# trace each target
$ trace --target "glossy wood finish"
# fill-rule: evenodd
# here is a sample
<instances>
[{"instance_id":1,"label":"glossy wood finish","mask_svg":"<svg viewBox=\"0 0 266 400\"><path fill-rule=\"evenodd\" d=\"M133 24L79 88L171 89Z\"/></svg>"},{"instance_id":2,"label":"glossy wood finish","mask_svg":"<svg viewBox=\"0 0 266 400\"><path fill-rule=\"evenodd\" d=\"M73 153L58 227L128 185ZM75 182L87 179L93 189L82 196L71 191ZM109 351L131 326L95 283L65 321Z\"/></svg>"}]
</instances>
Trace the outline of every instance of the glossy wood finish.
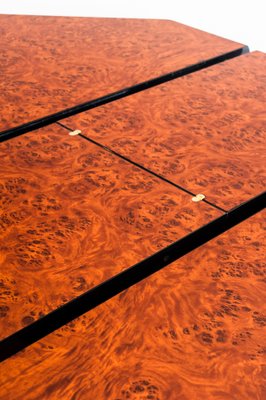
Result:
<instances>
[{"instance_id":1,"label":"glossy wood finish","mask_svg":"<svg viewBox=\"0 0 266 400\"><path fill-rule=\"evenodd\" d=\"M265 211L253 217L147 279L124 292L1 364L1 399L73 399L77 400L90 399L122 400L126 399L193 400L203 399L214 400L263 400L265 393L263 386L263 376L265 372L263 365L266 344L265 335L266 290L265 247Z\"/></svg>"},{"instance_id":2,"label":"glossy wood finish","mask_svg":"<svg viewBox=\"0 0 266 400\"><path fill-rule=\"evenodd\" d=\"M0 243L1 263L0 273L2 298L0 326L1 339L29 324L43 315L168 245L220 215L215 209L203 203L197 204L193 203L189 195L111 154L79 136L69 136L67 131L57 125L53 125L0 144L1 169L0 173L1 239Z\"/></svg>"},{"instance_id":3,"label":"glossy wood finish","mask_svg":"<svg viewBox=\"0 0 266 400\"><path fill-rule=\"evenodd\" d=\"M57 17L1 15L0 20L0 89L1 93L0 106L1 111L0 122L0 131L25 123L134 85L244 47L243 45L194 29L172 21L159 20Z\"/></svg>"},{"instance_id":4,"label":"glossy wood finish","mask_svg":"<svg viewBox=\"0 0 266 400\"><path fill-rule=\"evenodd\" d=\"M62 122L70 127L82 129L84 135L102 143L119 153L195 193L203 193L208 200L225 209L232 208L265 190L266 178L265 174L266 166L265 156L266 128L265 106L266 102L266 81L265 77L266 55L258 52L254 52L164 84L95 109L76 115Z\"/></svg>"}]
</instances>

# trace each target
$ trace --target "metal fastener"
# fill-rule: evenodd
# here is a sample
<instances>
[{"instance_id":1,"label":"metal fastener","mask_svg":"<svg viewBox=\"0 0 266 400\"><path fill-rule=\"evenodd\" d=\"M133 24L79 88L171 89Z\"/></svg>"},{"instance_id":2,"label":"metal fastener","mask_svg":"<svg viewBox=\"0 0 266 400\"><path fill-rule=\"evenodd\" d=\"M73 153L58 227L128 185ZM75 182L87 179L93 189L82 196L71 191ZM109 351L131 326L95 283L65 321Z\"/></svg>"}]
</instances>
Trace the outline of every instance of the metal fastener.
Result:
<instances>
[{"instance_id":1,"label":"metal fastener","mask_svg":"<svg viewBox=\"0 0 266 400\"><path fill-rule=\"evenodd\" d=\"M197 194L196 196L192 197L192 201L195 202L199 202L203 200L204 198L205 200L205 195L203 194Z\"/></svg>"},{"instance_id":2,"label":"metal fastener","mask_svg":"<svg viewBox=\"0 0 266 400\"><path fill-rule=\"evenodd\" d=\"M75 136L81 133L81 130L75 130L70 132L69 133L70 136Z\"/></svg>"}]
</instances>

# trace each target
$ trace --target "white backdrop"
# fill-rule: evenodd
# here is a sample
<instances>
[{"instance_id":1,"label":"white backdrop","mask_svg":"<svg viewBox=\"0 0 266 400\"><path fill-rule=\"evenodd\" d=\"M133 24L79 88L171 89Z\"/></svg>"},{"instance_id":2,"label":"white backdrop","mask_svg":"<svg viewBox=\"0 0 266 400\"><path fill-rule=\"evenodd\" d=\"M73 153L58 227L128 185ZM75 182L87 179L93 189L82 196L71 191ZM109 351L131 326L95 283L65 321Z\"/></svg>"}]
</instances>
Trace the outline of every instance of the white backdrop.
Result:
<instances>
[{"instance_id":1,"label":"white backdrop","mask_svg":"<svg viewBox=\"0 0 266 400\"><path fill-rule=\"evenodd\" d=\"M0 0L0 13L48 15L112 17L151 18L156 18L171 19L248 45L251 50L257 50L266 51L266 0L225 0L162 0L158 1L144 0L57 0Z\"/></svg>"}]
</instances>

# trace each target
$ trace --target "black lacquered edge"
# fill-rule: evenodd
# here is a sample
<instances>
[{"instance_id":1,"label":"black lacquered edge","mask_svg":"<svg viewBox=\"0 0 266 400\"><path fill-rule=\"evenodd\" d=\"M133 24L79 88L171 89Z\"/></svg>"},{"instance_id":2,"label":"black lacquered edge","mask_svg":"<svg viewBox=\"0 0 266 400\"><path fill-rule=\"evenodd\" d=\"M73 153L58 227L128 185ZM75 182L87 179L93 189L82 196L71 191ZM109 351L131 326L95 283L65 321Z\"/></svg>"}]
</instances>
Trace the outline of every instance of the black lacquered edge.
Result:
<instances>
[{"instance_id":1,"label":"black lacquered edge","mask_svg":"<svg viewBox=\"0 0 266 400\"><path fill-rule=\"evenodd\" d=\"M0 342L0 361L4 360L20 351L78 317L113 297L133 285L144 279L214 238L250 217L265 208L266 204L266 192L263 193L232 209L227 213L207 224L167 247L108 280L88 291L57 309L36 321L30 325L16 332Z\"/></svg>"},{"instance_id":2,"label":"black lacquered edge","mask_svg":"<svg viewBox=\"0 0 266 400\"><path fill-rule=\"evenodd\" d=\"M107 95L78 105L44 117L24 124L1 132L0 135L0 142L8 140L34 130L41 128L50 124L88 110L108 103L144 90L163 83L192 73L222 62L236 57L249 52L248 46L244 46L231 52L226 53L208 60L205 60L197 64L194 64L184 68L150 80L141 83Z\"/></svg>"}]
</instances>

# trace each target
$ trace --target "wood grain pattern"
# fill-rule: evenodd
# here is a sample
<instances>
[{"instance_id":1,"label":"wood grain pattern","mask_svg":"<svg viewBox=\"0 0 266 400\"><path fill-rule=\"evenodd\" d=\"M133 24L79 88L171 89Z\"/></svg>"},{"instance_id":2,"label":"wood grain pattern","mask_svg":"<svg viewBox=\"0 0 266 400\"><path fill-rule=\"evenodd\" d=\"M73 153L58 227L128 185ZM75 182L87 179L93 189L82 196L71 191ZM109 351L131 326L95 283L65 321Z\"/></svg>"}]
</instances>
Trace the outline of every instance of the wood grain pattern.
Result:
<instances>
[{"instance_id":1,"label":"wood grain pattern","mask_svg":"<svg viewBox=\"0 0 266 400\"><path fill-rule=\"evenodd\" d=\"M266 166L265 156L266 126L265 108L266 98L266 55L258 52L251 53L192 74L92 110L76 115L63 122L72 128L82 129L84 134L173 181L194 193L204 193L207 199L225 209L229 209L265 190L266 178L265 174Z\"/></svg>"},{"instance_id":2,"label":"wood grain pattern","mask_svg":"<svg viewBox=\"0 0 266 400\"><path fill-rule=\"evenodd\" d=\"M217 400L263 400L265 396L263 359L266 347L265 333L266 317L265 219L266 213L262 212L243 223L119 295L2 363L0 378L1 383L0 398L5 400L22 399L71 399L146 400L150 399L165 400L196 400L200 399Z\"/></svg>"},{"instance_id":3,"label":"wood grain pattern","mask_svg":"<svg viewBox=\"0 0 266 400\"><path fill-rule=\"evenodd\" d=\"M69 136L66 130L55 124L1 144L0 149L1 166L0 175L0 229L1 233L0 250L1 313L0 324L1 339L32 322L45 314L150 255L218 216L219 212L207 205L193 203L190 196L137 168L82 138Z\"/></svg>"},{"instance_id":4,"label":"wood grain pattern","mask_svg":"<svg viewBox=\"0 0 266 400\"><path fill-rule=\"evenodd\" d=\"M0 131L25 123L134 85L232 51L244 47L239 44L171 21L157 20L127 19L55 17L0 15L0 34L1 38L0 51L0 89L1 93L0 106L1 110L0 123Z\"/></svg>"}]
</instances>

